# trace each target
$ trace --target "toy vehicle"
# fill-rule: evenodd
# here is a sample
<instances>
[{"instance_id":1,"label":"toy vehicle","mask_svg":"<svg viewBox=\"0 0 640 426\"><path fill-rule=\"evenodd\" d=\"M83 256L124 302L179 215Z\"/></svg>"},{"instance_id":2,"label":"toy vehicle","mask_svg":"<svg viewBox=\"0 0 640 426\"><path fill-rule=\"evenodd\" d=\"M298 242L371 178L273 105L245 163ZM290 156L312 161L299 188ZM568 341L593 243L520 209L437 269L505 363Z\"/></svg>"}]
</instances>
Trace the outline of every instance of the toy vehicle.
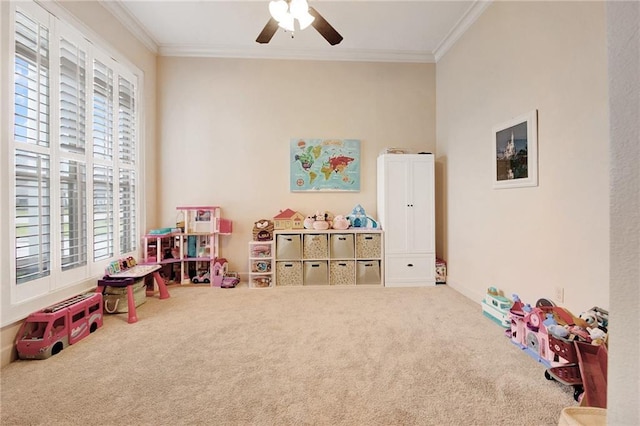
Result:
<instances>
[{"instance_id":1,"label":"toy vehicle","mask_svg":"<svg viewBox=\"0 0 640 426\"><path fill-rule=\"evenodd\" d=\"M482 305L483 315L505 328L511 328L511 320L509 316L509 311L513 304L511 300L499 294L497 290L493 287L489 287L487 293L482 301Z\"/></svg>"},{"instance_id":2,"label":"toy vehicle","mask_svg":"<svg viewBox=\"0 0 640 426\"><path fill-rule=\"evenodd\" d=\"M210 272L207 270L202 270L197 273L193 278L191 278L192 283L196 284L199 283L210 283Z\"/></svg>"},{"instance_id":3,"label":"toy vehicle","mask_svg":"<svg viewBox=\"0 0 640 426\"><path fill-rule=\"evenodd\" d=\"M20 328L16 340L16 348L20 359L45 359L57 354L69 345L74 344L96 330L103 325L103 299L101 293L89 293L76 296L30 314Z\"/></svg>"}]
</instances>

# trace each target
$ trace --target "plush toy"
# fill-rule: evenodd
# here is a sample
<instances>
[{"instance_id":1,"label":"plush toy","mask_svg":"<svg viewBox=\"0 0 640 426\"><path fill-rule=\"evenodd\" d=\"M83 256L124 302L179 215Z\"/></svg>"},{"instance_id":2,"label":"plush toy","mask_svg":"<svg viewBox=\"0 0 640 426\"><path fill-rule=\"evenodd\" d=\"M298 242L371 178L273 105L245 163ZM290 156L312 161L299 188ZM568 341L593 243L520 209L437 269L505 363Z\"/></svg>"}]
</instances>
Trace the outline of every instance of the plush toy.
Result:
<instances>
[{"instance_id":1,"label":"plush toy","mask_svg":"<svg viewBox=\"0 0 640 426\"><path fill-rule=\"evenodd\" d=\"M274 225L272 221L266 219L262 219L254 223L253 232L253 237L255 241L267 241L273 239L273 235Z\"/></svg>"},{"instance_id":2,"label":"plush toy","mask_svg":"<svg viewBox=\"0 0 640 426\"><path fill-rule=\"evenodd\" d=\"M317 210L315 217L314 215L313 229L320 230L324 230L329 229L330 225L330 223L327 219L329 218L328 217L327 213L322 213L322 214L318 211Z\"/></svg>"},{"instance_id":3,"label":"plush toy","mask_svg":"<svg viewBox=\"0 0 640 426\"><path fill-rule=\"evenodd\" d=\"M307 216L304 221L303 224L304 228L307 229L313 229L313 224L315 220L314 216Z\"/></svg>"},{"instance_id":4,"label":"plush toy","mask_svg":"<svg viewBox=\"0 0 640 426\"><path fill-rule=\"evenodd\" d=\"M339 215L334 218L333 223L333 228L339 230L344 230L349 228L350 224L349 220L347 220L343 215Z\"/></svg>"}]
</instances>

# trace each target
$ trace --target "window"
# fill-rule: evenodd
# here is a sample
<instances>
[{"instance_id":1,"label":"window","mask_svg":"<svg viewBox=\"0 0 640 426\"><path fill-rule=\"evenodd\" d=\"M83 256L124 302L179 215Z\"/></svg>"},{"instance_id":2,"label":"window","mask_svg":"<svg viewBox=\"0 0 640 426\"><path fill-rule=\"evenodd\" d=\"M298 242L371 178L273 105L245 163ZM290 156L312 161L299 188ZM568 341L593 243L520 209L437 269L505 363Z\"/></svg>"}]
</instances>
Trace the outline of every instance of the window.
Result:
<instances>
[{"instance_id":1,"label":"window","mask_svg":"<svg viewBox=\"0 0 640 426\"><path fill-rule=\"evenodd\" d=\"M3 27L3 37L11 36L11 66L13 70L11 85L12 97L5 106L13 111L6 159L5 170L9 170L9 187L13 189L2 203L10 206L12 238L2 243L9 253L16 253L11 262L10 284L2 284L3 294L11 294L12 305L68 287L89 282L102 274L106 264L115 259L135 254L138 248L139 211L139 151L138 70L113 59L114 55L103 50L88 37L32 1L11 3L13 27Z\"/></svg>"}]
</instances>

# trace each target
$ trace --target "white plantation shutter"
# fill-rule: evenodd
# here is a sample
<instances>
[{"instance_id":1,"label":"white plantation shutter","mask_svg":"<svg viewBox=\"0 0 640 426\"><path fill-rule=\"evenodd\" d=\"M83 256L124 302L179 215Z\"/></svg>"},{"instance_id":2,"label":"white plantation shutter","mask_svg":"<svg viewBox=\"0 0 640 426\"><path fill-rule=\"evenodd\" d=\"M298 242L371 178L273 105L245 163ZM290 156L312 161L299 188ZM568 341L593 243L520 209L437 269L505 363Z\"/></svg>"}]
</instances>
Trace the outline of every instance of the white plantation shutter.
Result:
<instances>
[{"instance_id":1,"label":"white plantation shutter","mask_svg":"<svg viewBox=\"0 0 640 426\"><path fill-rule=\"evenodd\" d=\"M138 241L136 221L137 214L135 198L136 190L136 175L134 167L136 160L136 133L135 86L121 75L118 80L118 137L120 176L119 183L119 190L120 248L121 252L128 252L136 250Z\"/></svg>"},{"instance_id":2,"label":"white plantation shutter","mask_svg":"<svg viewBox=\"0 0 640 426\"><path fill-rule=\"evenodd\" d=\"M61 267L64 271L87 265L87 215L86 168L85 164L72 160L62 160L60 167L60 194L61 216Z\"/></svg>"},{"instance_id":3,"label":"white plantation shutter","mask_svg":"<svg viewBox=\"0 0 640 426\"><path fill-rule=\"evenodd\" d=\"M52 2L37 3L25 0L8 4L13 24L0 26L2 40L10 40L8 54L0 56L0 67L13 68L12 93L0 99L0 108L13 114L13 138L9 142L7 156L0 156L0 169L9 171L8 191L1 192L2 202L12 211L9 238L0 239L4 252L15 254L10 261L10 280L0 281L0 291L8 296L2 304L2 321L14 321L38 300L50 299L67 287L84 288L102 274L107 263L121 257L136 255L141 210L139 205L140 177L139 151L138 70L114 59L120 55L103 50L95 41L47 11L57 8Z\"/></svg>"},{"instance_id":4,"label":"white plantation shutter","mask_svg":"<svg viewBox=\"0 0 640 426\"><path fill-rule=\"evenodd\" d=\"M84 51L68 40L61 38L60 43L60 147L62 151L85 154L86 132L86 55Z\"/></svg>"},{"instance_id":5,"label":"white plantation shutter","mask_svg":"<svg viewBox=\"0 0 640 426\"><path fill-rule=\"evenodd\" d=\"M51 196L49 141L50 106L49 85L49 32L47 28L18 11L15 24L14 91L14 140L16 149L14 150L15 174L15 264L16 284L20 284L50 275L51 267L50 221L51 215Z\"/></svg>"},{"instance_id":6,"label":"white plantation shutter","mask_svg":"<svg viewBox=\"0 0 640 426\"><path fill-rule=\"evenodd\" d=\"M114 110L113 87L113 71L98 60L94 60L93 95L93 147L94 159L101 159L109 161L113 159L113 128L114 124L113 119Z\"/></svg>"},{"instance_id":7,"label":"white plantation shutter","mask_svg":"<svg viewBox=\"0 0 640 426\"><path fill-rule=\"evenodd\" d=\"M59 46L60 71L59 76L59 149L60 160L59 164L60 182L60 265L63 272L87 266L87 190L86 159L87 111L87 72L86 68L87 56L85 50L68 36L61 36Z\"/></svg>"},{"instance_id":8,"label":"white plantation shutter","mask_svg":"<svg viewBox=\"0 0 640 426\"><path fill-rule=\"evenodd\" d=\"M111 258L114 253L114 222L113 193L113 173L110 167L94 166L93 181L93 207L94 211L93 222L93 233L94 245L93 249L94 261Z\"/></svg>"},{"instance_id":9,"label":"white plantation shutter","mask_svg":"<svg viewBox=\"0 0 640 426\"><path fill-rule=\"evenodd\" d=\"M137 239L138 241L136 222L136 202L135 204L136 183L135 170L125 170L121 169L120 173L119 190L119 199L120 213L119 217L120 223L120 251L124 253L134 251L137 247Z\"/></svg>"},{"instance_id":10,"label":"white plantation shutter","mask_svg":"<svg viewBox=\"0 0 640 426\"><path fill-rule=\"evenodd\" d=\"M15 150L15 163L16 177L15 181L16 205L15 217L16 227L15 249L16 263L16 283L20 284L49 275L51 267L50 260L51 247L50 242L50 206L50 161L48 155L21 150Z\"/></svg>"},{"instance_id":11,"label":"white plantation shutter","mask_svg":"<svg viewBox=\"0 0 640 426\"><path fill-rule=\"evenodd\" d=\"M132 83L131 83L121 76L119 78L119 89L118 93L119 109L118 137L119 151L119 158L122 166L130 166L135 164L136 141L135 110L135 89Z\"/></svg>"},{"instance_id":12,"label":"white plantation shutter","mask_svg":"<svg viewBox=\"0 0 640 426\"><path fill-rule=\"evenodd\" d=\"M47 28L17 11L15 30L15 108L14 135L15 141L45 147L49 147L49 32Z\"/></svg>"}]
</instances>

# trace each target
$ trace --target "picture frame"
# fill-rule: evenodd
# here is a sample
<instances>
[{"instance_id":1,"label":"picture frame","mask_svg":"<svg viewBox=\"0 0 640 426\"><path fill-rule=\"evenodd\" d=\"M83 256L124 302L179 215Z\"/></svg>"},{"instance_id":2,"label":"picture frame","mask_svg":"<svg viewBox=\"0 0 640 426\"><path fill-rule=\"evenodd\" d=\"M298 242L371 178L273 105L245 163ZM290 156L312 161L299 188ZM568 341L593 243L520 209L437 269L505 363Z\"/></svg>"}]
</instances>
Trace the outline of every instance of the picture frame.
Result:
<instances>
[{"instance_id":1,"label":"picture frame","mask_svg":"<svg viewBox=\"0 0 640 426\"><path fill-rule=\"evenodd\" d=\"M289 144L289 161L290 167L289 182L290 192L360 192L360 140L352 139L291 138Z\"/></svg>"},{"instance_id":2,"label":"picture frame","mask_svg":"<svg viewBox=\"0 0 640 426\"><path fill-rule=\"evenodd\" d=\"M538 147L537 124L537 109L516 117L493 127L492 155L493 159L493 189L525 187L533 187L538 185Z\"/></svg>"}]
</instances>

